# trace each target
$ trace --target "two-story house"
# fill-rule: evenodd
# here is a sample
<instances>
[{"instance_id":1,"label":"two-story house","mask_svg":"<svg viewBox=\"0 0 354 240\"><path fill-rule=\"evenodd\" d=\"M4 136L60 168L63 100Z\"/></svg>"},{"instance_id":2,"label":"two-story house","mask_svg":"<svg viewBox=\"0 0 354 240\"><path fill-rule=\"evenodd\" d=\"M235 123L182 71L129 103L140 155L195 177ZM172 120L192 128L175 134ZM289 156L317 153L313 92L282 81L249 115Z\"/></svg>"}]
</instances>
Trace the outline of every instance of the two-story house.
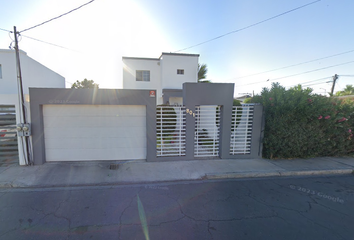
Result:
<instances>
[{"instance_id":1,"label":"two-story house","mask_svg":"<svg viewBox=\"0 0 354 240\"><path fill-rule=\"evenodd\" d=\"M199 54L162 53L162 55L158 58L146 58L124 57L122 58L123 64L123 89L156 89L157 105L163 104L178 105L183 105L182 92L183 83L188 82L197 82L198 74L198 64Z\"/></svg>"}]
</instances>

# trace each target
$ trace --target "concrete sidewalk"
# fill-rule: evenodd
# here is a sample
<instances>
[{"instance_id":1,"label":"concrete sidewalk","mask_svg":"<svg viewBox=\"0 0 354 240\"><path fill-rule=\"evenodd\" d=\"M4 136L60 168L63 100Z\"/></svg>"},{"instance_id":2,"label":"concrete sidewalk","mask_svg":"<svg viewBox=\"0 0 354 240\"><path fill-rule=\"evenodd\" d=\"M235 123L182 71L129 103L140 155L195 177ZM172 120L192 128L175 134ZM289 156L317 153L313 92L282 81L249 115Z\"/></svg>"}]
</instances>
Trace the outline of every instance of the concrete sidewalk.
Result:
<instances>
[{"instance_id":1,"label":"concrete sidewalk","mask_svg":"<svg viewBox=\"0 0 354 240\"><path fill-rule=\"evenodd\" d=\"M253 159L224 159L159 162L131 161L113 163L118 164L118 168L113 170L109 168L112 162L85 162L47 163L43 165L33 166L19 166L15 164L0 167L0 187L4 188L9 187L53 187L76 186L109 185L139 183L210 179L246 178L261 177L312 175L352 174L354 170L354 158L345 157L339 158L326 157L327 158L281 160Z\"/></svg>"}]
</instances>

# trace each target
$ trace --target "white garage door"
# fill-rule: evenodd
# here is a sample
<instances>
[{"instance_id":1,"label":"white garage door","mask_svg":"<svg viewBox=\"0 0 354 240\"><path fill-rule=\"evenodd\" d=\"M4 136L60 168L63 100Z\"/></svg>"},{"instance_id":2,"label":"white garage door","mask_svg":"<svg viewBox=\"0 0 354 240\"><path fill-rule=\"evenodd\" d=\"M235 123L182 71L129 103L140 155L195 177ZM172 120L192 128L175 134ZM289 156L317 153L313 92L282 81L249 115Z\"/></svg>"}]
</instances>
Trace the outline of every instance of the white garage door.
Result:
<instances>
[{"instance_id":1,"label":"white garage door","mask_svg":"<svg viewBox=\"0 0 354 240\"><path fill-rule=\"evenodd\" d=\"M46 161L74 161L97 160L117 160L140 159L146 159L146 141L146 106L120 105L43 105L44 134L46 157Z\"/></svg>"}]
</instances>

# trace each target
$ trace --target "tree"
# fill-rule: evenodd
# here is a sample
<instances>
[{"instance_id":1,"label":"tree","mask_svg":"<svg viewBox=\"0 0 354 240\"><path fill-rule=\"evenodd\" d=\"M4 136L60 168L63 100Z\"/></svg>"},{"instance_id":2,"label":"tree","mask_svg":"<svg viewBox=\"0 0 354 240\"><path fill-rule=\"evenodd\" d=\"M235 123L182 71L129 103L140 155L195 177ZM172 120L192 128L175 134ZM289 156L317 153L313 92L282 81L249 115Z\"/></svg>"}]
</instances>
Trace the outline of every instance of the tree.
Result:
<instances>
[{"instance_id":1,"label":"tree","mask_svg":"<svg viewBox=\"0 0 354 240\"><path fill-rule=\"evenodd\" d=\"M336 94L334 95L339 96L354 95L354 86L352 85L346 85L346 87L342 90L344 91L340 91L336 92Z\"/></svg>"},{"instance_id":2,"label":"tree","mask_svg":"<svg viewBox=\"0 0 354 240\"><path fill-rule=\"evenodd\" d=\"M242 106L242 105L240 101L236 99L233 99L233 106Z\"/></svg>"},{"instance_id":3,"label":"tree","mask_svg":"<svg viewBox=\"0 0 354 240\"><path fill-rule=\"evenodd\" d=\"M210 83L210 81L208 80L201 81L201 80L206 78L207 76L208 68L207 70L207 65L205 64L201 64L201 66L198 62L198 82Z\"/></svg>"},{"instance_id":4,"label":"tree","mask_svg":"<svg viewBox=\"0 0 354 240\"><path fill-rule=\"evenodd\" d=\"M248 97L250 98L245 98L243 102L243 103L247 104L245 103L251 103L252 97Z\"/></svg>"},{"instance_id":5,"label":"tree","mask_svg":"<svg viewBox=\"0 0 354 240\"><path fill-rule=\"evenodd\" d=\"M72 84L71 88L74 89L80 89L95 88L99 88L99 85L93 82L95 81L91 80L87 80L86 77L83 81L79 81L77 80L76 82Z\"/></svg>"}]
</instances>

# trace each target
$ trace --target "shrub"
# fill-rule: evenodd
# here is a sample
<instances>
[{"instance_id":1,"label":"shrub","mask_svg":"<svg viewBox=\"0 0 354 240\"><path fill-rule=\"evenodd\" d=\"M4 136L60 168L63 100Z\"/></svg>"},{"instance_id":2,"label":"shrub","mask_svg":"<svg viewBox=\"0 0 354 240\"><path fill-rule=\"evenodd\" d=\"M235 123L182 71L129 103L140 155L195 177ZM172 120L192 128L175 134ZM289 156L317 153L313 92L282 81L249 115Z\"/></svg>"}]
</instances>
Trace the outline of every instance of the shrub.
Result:
<instances>
[{"instance_id":1,"label":"shrub","mask_svg":"<svg viewBox=\"0 0 354 240\"><path fill-rule=\"evenodd\" d=\"M354 151L354 142L353 138L354 124L354 105L349 103L345 103L336 99L314 94L310 88L302 89L300 85L294 88L287 90L275 82L270 89L264 88L261 94L253 97L251 102L263 104L265 111L265 128L263 146L263 156L267 158L303 158L323 156L339 156L346 155Z\"/></svg>"}]
</instances>

